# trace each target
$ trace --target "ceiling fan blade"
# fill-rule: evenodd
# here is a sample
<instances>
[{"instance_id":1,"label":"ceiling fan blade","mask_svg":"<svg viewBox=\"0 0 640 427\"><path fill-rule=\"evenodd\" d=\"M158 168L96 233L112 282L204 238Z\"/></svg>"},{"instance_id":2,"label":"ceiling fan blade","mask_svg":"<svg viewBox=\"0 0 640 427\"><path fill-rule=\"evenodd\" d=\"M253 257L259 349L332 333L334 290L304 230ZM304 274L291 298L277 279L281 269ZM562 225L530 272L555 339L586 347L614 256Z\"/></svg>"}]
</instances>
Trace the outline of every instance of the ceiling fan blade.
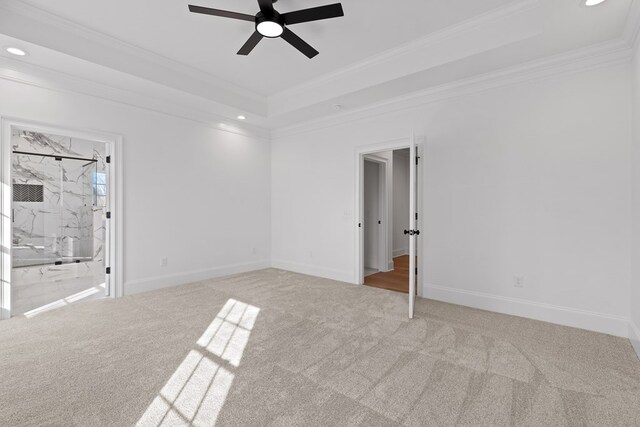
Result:
<instances>
[{"instance_id":1,"label":"ceiling fan blade","mask_svg":"<svg viewBox=\"0 0 640 427\"><path fill-rule=\"evenodd\" d=\"M310 59L316 56L319 52L290 30L285 27L284 31L281 36L282 38L305 55Z\"/></svg>"},{"instance_id":2,"label":"ceiling fan blade","mask_svg":"<svg viewBox=\"0 0 640 427\"><path fill-rule=\"evenodd\" d=\"M234 12L204 7L199 6L189 5L189 10L194 13L210 15L241 20L255 22L255 16L251 15Z\"/></svg>"},{"instance_id":3,"label":"ceiling fan blade","mask_svg":"<svg viewBox=\"0 0 640 427\"><path fill-rule=\"evenodd\" d=\"M263 37L259 32L255 31L250 37L247 41L237 53L239 55L243 55L245 56L249 54L256 46L262 39Z\"/></svg>"},{"instance_id":4,"label":"ceiling fan blade","mask_svg":"<svg viewBox=\"0 0 640 427\"><path fill-rule=\"evenodd\" d=\"M266 16L272 16L274 13L273 0L258 0L258 2L261 12Z\"/></svg>"},{"instance_id":5,"label":"ceiling fan blade","mask_svg":"<svg viewBox=\"0 0 640 427\"><path fill-rule=\"evenodd\" d=\"M285 13L281 15L286 25L290 25L295 24L313 21L334 18L344 16L344 12L341 4L339 3L307 9Z\"/></svg>"}]
</instances>

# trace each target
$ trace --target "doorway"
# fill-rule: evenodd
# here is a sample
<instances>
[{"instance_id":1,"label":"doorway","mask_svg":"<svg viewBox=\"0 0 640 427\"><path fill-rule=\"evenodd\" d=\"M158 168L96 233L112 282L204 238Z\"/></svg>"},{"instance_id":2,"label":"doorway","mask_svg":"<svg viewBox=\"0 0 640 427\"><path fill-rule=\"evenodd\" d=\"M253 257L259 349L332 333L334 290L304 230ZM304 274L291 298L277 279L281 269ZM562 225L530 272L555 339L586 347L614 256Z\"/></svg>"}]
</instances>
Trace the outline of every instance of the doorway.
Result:
<instances>
[{"instance_id":1,"label":"doorway","mask_svg":"<svg viewBox=\"0 0 640 427\"><path fill-rule=\"evenodd\" d=\"M371 192L375 194L375 180L368 179L367 156L365 160L364 191L365 208L364 217L365 249L365 271L364 284L368 286L405 293L409 293L409 244L407 236L403 231L409 229L409 219L410 203L409 199L410 183L410 154L408 148L389 151L384 154L391 159L391 188L390 207L391 217L388 221L391 233L390 245L387 249L391 254L390 267L384 270L368 268L368 264L367 224L372 224L367 215L367 210L371 208L369 201Z\"/></svg>"},{"instance_id":2,"label":"doorway","mask_svg":"<svg viewBox=\"0 0 640 427\"><path fill-rule=\"evenodd\" d=\"M387 167L389 160L386 156L365 155L364 164L364 198L363 219L362 223L364 244L364 273L365 277L376 273L389 271L390 261L390 252L388 246L388 230L389 222L388 218L389 190L387 186Z\"/></svg>"},{"instance_id":3,"label":"doorway","mask_svg":"<svg viewBox=\"0 0 640 427\"><path fill-rule=\"evenodd\" d=\"M421 179L420 153L422 152L422 144L417 144L412 134L411 138L374 145L357 149L357 187L356 210L358 217L356 237L357 283L398 292L407 293L409 302L409 317L413 318L413 309L416 295L422 296L422 285L423 269L421 227L421 199L418 184ZM385 178L381 178L383 169Z\"/></svg>"},{"instance_id":4,"label":"doorway","mask_svg":"<svg viewBox=\"0 0 640 427\"><path fill-rule=\"evenodd\" d=\"M2 259L2 286L0 290L1 318L7 318L19 315L30 317L64 306L98 298L121 295L122 291L118 275L111 274L121 255L116 248L119 242L115 217L119 211L114 163L120 140L6 119L2 121L2 242L4 249Z\"/></svg>"}]
</instances>

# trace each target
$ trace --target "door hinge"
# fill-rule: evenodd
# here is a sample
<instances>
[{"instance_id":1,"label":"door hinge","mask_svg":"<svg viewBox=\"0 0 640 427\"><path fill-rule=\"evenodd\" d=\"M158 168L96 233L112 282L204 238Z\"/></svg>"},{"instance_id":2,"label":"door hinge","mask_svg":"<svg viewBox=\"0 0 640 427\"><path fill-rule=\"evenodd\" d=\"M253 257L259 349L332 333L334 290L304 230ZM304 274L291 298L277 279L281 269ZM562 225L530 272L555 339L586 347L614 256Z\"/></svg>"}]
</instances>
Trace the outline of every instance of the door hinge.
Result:
<instances>
[{"instance_id":1,"label":"door hinge","mask_svg":"<svg viewBox=\"0 0 640 427\"><path fill-rule=\"evenodd\" d=\"M109 211L110 212L106 212L106 217L107 219L111 219L111 212Z\"/></svg>"},{"instance_id":2,"label":"door hinge","mask_svg":"<svg viewBox=\"0 0 640 427\"><path fill-rule=\"evenodd\" d=\"M416 211L415 216L415 220L418 220L418 214Z\"/></svg>"},{"instance_id":3,"label":"door hinge","mask_svg":"<svg viewBox=\"0 0 640 427\"><path fill-rule=\"evenodd\" d=\"M360 224L359 222L358 227L361 228L362 226L361 222Z\"/></svg>"},{"instance_id":4,"label":"door hinge","mask_svg":"<svg viewBox=\"0 0 640 427\"><path fill-rule=\"evenodd\" d=\"M106 163L109 163L107 164L111 163L111 156L107 156L106 159Z\"/></svg>"},{"instance_id":5,"label":"door hinge","mask_svg":"<svg viewBox=\"0 0 640 427\"><path fill-rule=\"evenodd\" d=\"M106 273L107 275L111 274L111 269L110 267L106 267Z\"/></svg>"},{"instance_id":6,"label":"door hinge","mask_svg":"<svg viewBox=\"0 0 640 427\"><path fill-rule=\"evenodd\" d=\"M415 271L416 276L418 273L418 269L416 266Z\"/></svg>"},{"instance_id":7,"label":"door hinge","mask_svg":"<svg viewBox=\"0 0 640 427\"><path fill-rule=\"evenodd\" d=\"M419 163L419 161L420 157L418 156L416 156L415 161L417 166Z\"/></svg>"},{"instance_id":8,"label":"door hinge","mask_svg":"<svg viewBox=\"0 0 640 427\"><path fill-rule=\"evenodd\" d=\"M379 219L378 224L381 225L381 221Z\"/></svg>"}]
</instances>

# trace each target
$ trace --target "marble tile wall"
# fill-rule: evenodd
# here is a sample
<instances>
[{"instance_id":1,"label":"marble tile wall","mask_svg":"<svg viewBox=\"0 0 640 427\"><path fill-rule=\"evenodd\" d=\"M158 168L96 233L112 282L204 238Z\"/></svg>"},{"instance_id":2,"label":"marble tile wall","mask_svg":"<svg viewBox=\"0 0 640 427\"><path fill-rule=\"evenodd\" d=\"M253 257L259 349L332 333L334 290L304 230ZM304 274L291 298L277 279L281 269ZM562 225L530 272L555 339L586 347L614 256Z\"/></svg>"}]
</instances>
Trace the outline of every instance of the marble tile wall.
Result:
<instances>
[{"instance_id":1,"label":"marble tile wall","mask_svg":"<svg viewBox=\"0 0 640 427\"><path fill-rule=\"evenodd\" d=\"M98 274L103 275L105 227L105 208L96 204L98 200L94 196L94 181L97 174L106 174L106 159L104 143L19 130L14 130L12 137L13 151L97 159L94 163L78 160L64 159L58 162L53 158L34 155L14 154L12 175L13 183L44 185L43 202L13 202L14 227L13 252L14 273L12 281L14 285ZM54 265L54 261L64 261L64 265ZM80 264L66 264L78 260Z\"/></svg>"}]
</instances>

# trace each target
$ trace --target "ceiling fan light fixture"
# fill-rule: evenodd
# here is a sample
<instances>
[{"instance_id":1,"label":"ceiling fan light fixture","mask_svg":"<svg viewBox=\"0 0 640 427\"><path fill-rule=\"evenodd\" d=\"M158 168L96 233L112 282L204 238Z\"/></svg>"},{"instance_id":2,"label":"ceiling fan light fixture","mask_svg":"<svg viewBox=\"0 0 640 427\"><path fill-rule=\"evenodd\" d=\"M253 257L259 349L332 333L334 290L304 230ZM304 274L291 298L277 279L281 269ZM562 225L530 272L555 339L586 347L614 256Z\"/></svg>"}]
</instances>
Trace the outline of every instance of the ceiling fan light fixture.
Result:
<instances>
[{"instance_id":1,"label":"ceiling fan light fixture","mask_svg":"<svg viewBox=\"0 0 640 427\"><path fill-rule=\"evenodd\" d=\"M276 38L280 37L308 58L313 59L319 52L288 28L292 25L335 18L344 16L342 5L338 3L288 12L281 14L272 5L278 0L258 0L260 11L254 16L248 14L193 5L188 5L189 11L193 13L216 16L255 23L255 30L236 54L243 56L248 56L263 38Z\"/></svg>"},{"instance_id":2,"label":"ceiling fan light fixture","mask_svg":"<svg viewBox=\"0 0 640 427\"><path fill-rule=\"evenodd\" d=\"M607 0L585 0L584 3L585 6L589 7L598 5L602 3Z\"/></svg>"},{"instance_id":3,"label":"ceiling fan light fixture","mask_svg":"<svg viewBox=\"0 0 640 427\"><path fill-rule=\"evenodd\" d=\"M259 22L256 26L256 30L263 36L269 38L273 38L280 37L284 31L284 27L277 22L272 21L268 20L263 20L265 21Z\"/></svg>"}]
</instances>

